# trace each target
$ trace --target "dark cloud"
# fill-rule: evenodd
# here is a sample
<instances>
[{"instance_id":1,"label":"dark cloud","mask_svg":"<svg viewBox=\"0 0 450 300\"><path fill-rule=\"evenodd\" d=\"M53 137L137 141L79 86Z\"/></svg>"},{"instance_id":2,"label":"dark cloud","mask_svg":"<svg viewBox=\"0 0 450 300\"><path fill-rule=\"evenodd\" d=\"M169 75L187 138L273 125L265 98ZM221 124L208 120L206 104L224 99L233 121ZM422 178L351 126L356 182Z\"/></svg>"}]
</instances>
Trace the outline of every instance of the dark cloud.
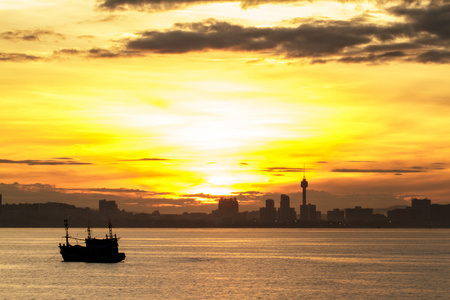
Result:
<instances>
[{"instance_id":1,"label":"dark cloud","mask_svg":"<svg viewBox=\"0 0 450 300\"><path fill-rule=\"evenodd\" d=\"M419 55L417 58L418 61L424 63L450 63L450 51L442 50L430 50Z\"/></svg>"},{"instance_id":2,"label":"dark cloud","mask_svg":"<svg viewBox=\"0 0 450 300\"><path fill-rule=\"evenodd\" d=\"M389 9L389 11L396 15L405 17L409 20L412 27L419 32L427 32L436 35L441 38L447 40L450 38L450 4L446 1L432 1L430 5L425 7L407 6L408 5L397 6Z\"/></svg>"},{"instance_id":3,"label":"dark cloud","mask_svg":"<svg viewBox=\"0 0 450 300\"><path fill-rule=\"evenodd\" d=\"M413 173L424 172L426 171L420 169L416 169L412 168L414 169L333 169L332 172L351 173Z\"/></svg>"},{"instance_id":4,"label":"dark cloud","mask_svg":"<svg viewBox=\"0 0 450 300\"><path fill-rule=\"evenodd\" d=\"M209 3L213 3L236 2L240 3L241 7L245 9L263 4L278 3L276 4L285 3L299 2L299 0L229 0L103 0L99 7L103 8L113 10L117 9L122 10L127 8L142 9L150 11L160 11L177 9L194 5Z\"/></svg>"},{"instance_id":5,"label":"dark cloud","mask_svg":"<svg viewBox=\"0 0 450 300\"><path fill-rule=\"evenodd\" d=\"M410 24L394 23L383 25L369 24L365 22L325 20L308 20L294 28L290 27L246 27L213 19L209 19L202 22L190 23L177 23L171 29L164 31L147 31L141 32L139 37L128 41L126 47L131 50L136 51L177 54L195 51L222 50L233 51L250 51L264 53L271 55L283 55L289 58L309 58L316 62L324 63L333 60L346 63L372 63L396 60L444 63L448 62L449 50L430 50L429 45L422 45L413 39L419 37L423 32L413 31ZM396 39L409 39L409 42L397 43Z\"/></svg>"},{"instance_id":6,"label":"dark cloud","mask_svg":"<svg viewBox=\"0 0 450 300\"><path fill-rule=\"evenodd\" d=\"M228 196L220 195L215 195L200 193L196 194L187 194L181 195L182 197L193 198L197 198L214 199L219 199Z\"/></svg>"},{"instance_id":7,"label":"dark cloud","mask_svg":"<svg viewBox=\"0 0 450 300\"><path fill-rule=\"evenodd\" d=\"M450 50L450 5L442 1L433 1L431 5L426 6L420 2L404 1L402 5L391 7L387 5L386 12L398 17L404 17L403 21L380 24L373 23L371 18L364 14L347 21L326 19L298 18L291 20L290 24L298 27L247 27L213 19L192 23L177 23L171 29L163 31L152 30L141 32L137 38L126 41L126 47L131 50L146 52L175 54L196 51L218 50L231 51L259 52L271 55L280 55L289 58L308 58L313 63L324 63L332 61L347 63L376 63L393 61L411 61L425 63L448 63ZM147 4L166 5L167 1L106 1L111 4L120 5L128 4L139 5ZM171 4L191 4L198 1L170 1ZM257 5L267 1L247 1L247 5Z\"/></svg>"},{"instance_id":8,"label":"dark cloud","mask_svg":"<svg viewBox=\"0 0 450 300\"><path fill-rule=\"evenodd\" d=\"M0 61L9 62L14 62L33 61L37 61L42 59L42 58L37 56L29 55L22 53L4 53L0 52Z\"/></svg>"},{"instance_id":9,"label":"dark cloud","mask_svg":"<svg viewBox=\"0 0 450 300\"><path fill-rule=\"evenodd\" d=\"M446 169L446 165L448 164L445 163L432 163L431 165L431 169L438 170L442 170Z\"/></svg>"},{"instance_id":10,"label":"dark cloud","mask_svg":"<svg viewBox=\"0 0 450 300\"><path fill-rule=\"evenodd\" d=\"M263 195L263 193L258 191L246 191L244 192L235 192L231 193L232 195L249 196L259 196Z\"/></svg>"},{"instance_id":11,"label":"dark cloud","mask_svg":"<svg viewBox=\"0 0 450 300\"><path fill-rule=\"evenodd\" d=\"M24 164L32 166L37 165L92 165L92 163L78 162L71 159L63 161L60 160L62 159L56 160L18 160L0 159L0 164Z\"/></svg>"},{"instance_id":12,"label":"dark cloud","mask_svg":"<svg viewBox=\"0 0 450 300\"><path fill-rule=\"evenodd\" d=\"M110 193L124 193L143 194L148 194L149 192L145 190L137 189L117 188L81 188L77 189L57 189L60 191L66 191L73 192L71 191L87 192L91 192Z\"/></svg>"},{"instance_id":13,"label":"dark cloud","mask_svg":"<svg viewBox=\"0 0 450 300\"><path fill-rule=\"evenodd\" d=\"M121 160L124 161L169 161L172 159L162 158L140 158L138 159L133 159Z\"/></svg>"},{"instance_id":14,"label":"dark cloud","mask_svg":"<svg viewBox=\"0 0 450 300\"><path fill-rule=\"evenodd\" d=\"M313 64L322 64L330 62L376 64L394 61L445 64L450 63L450 3L438 0L426 5L419 1L400 1L401 5L391 6L380 0L380 9L398 18L396 22L379 24L373 22L373 18L366 12L350 20L339 20L312 18L297 18L284 22L288 27L250 27L212 19L191 23L178 23L168 30L149 30L138 33L137 37L121 41L124 48L94 48L86 50L64 49L54 52L54 58L71 55L92 58L117 58L141 56L150 53L177 54L214 50L227 51L256 52L270 56L279 56L287 58L302 58L308 60ZM268 3L283 3L296 1L251 0L245 1L232 0L228 1L189 0L106 0L101 3L102 7L110 9L122 9L130 7L138 7L162 10L209 2L239 2L243 8ZM44 30L34 31L7 31L0 34L0 38L12 40L37 40L47 36L65 37L61 34ZM0 61L33 61L41 58L21 53L0 53Z\"/></svg>"},{"instance_id":15,"label":"dark cloud","mask_svg":"<svg viewBox=\"0 0 450 300\"><path fill-rule=\"evenodd\" d=\"M76 49L60 49L62 50L54 51L53 54L57 56L60 55L77 55L84 52L81 51Z\"/></svg>"},{"instance_id":16,"label":"dark cloud","mask_svg":"<svg viewBox=\"0 0 450 300\"><path fill-rule=\"evenodd\" d=\"M381 52L398 51L412 49L417 49L422 48L422 46L418 44L414 43L391 43L393 44L388 44L370 45L364 48L364 51L371 52Z\"/></svg>"},{"instance_id":17,"label":"dark cloud","mask_svg":"<svg viewBox=\"0 0 450 300\"><path fill-rule=\"evenodd\" d=\"M43 38L52 37L54 37L58 39L65 39L65 36L62 34L47 30L17 30L15 31L8 31L0 33L0 39L2 39L14 41L39 41Z\"/></svg>"},{"instance_id":18,"label":"dark cloud","mask_svg":"<svg viewBox=\"0 0 450 300\"><path fill-rule=\"evenodd\" d=\"M203 22L177 24L170 30L164 32L156 31L148 31L141 33L141 37L128 42L127 47L134 50L143 50L161 53L184 53L192 51L199 51L212 49L219 50L246 51L268 51L285 55L291 57L304 57L308 56L315 57L326 55L338 54L348 47L368 44L371 40L370 36L377 36L381 39L388 39L388 35L392 35L401 29L381 30L374 25L360 26L355 26L348 22L338 21L330 22L326 25L313 23L300 25L296 28L286 28L278 27L274 28L246 27L210 19Z\"/></svg>"},{"instance_id":19,"label":"dark cloud","mask_svg":"<svg viewBox=\"0 0 450 300\"><path fill-rule=\"evenodd\" d=\"M126 52L120 51L117 52L106 49L97 48L93 48L88 51L87 54L89 57L98 58L113 58L125 56L130 56L126 54L131 54L131 52L130 51Z\"/></svg>"},{"instance_id":20,"label":"dark cloud","mask_svg":"<svg viewBox=\"0 0 450 300\"><path fill-rule=\"evenodd\" d=\"M113 50L98 48L93 48L89 50L67 49L63 49L52 52L54 57L69 56L80 56L92 58L112 58L129 57L142 56L140 52L120 49L113 49Z\"/></svg>"},{"instance_id":21,"label":"dark cloud","mask_svg":"<svg viewBox=\"0 0 450 300\"><path fill-rule=\"evenodd\" d=\"M262 170L263 172L276 173L297 172L304 172L304 169L302 168L298 168L280 167L270 167ZM307 168L306 170L308 170Z\"/></svg>"}]
</instances>

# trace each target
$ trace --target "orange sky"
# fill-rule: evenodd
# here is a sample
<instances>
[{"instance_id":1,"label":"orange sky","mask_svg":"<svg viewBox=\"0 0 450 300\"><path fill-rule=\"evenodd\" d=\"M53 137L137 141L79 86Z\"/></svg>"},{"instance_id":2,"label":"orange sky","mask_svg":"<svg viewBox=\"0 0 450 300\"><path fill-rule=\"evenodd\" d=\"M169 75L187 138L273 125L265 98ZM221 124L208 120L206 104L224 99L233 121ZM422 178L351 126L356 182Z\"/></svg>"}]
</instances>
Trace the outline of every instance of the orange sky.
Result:
<instances>
[{"instance_id":1,"label":"orange sky","mask_svg":"<svg viewBox=\"0 0 450 300\"><path fill-rule=\"evenodd\" d=\"M304 164L310 191L308 200L323 210L359 205L377 208L407 203L411 197L428 197L435 203L449 203L449 105L450 21L448 17L450 5L439 1L415 3L367 1L205 1L105 0L99 1L22 0L1 2L0 7L0 73L1 107L0 192L5 203L57 201L96 208L98 199L115 199L121 209L132 211L193 212L215 209L217 196L238 196L242 211L258 209L268 197L279 199L279 193L289 193L296 208L300 202L299 194Z\"/></svg>"}]
</instances>

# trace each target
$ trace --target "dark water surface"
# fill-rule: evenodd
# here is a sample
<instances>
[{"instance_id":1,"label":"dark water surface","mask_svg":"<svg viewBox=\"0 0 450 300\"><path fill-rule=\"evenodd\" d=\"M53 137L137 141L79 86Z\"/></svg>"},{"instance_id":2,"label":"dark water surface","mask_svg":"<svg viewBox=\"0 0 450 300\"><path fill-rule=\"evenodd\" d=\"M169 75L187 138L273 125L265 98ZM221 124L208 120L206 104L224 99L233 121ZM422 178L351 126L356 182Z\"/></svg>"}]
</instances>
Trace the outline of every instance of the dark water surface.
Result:
<instances>
[{"instance_id":1,"label":"dark water surface","mask_svg":"<svg viewBox=\"0 0 450 300\"><path fill-rule=\"evenodd\" d=\"M57 245L63 242L64 229L18 229L0 228L0 299L7 299L193 299L437 299L450 299L450 229L444 229L115 229L116 234L121 237L119 249L127 255L125 262L114 264L77 263L62 262ZM85 229L70 229L71 235L85 238ZM106 233L107 229L95 229L93 235L102 238Z\"/></svg>"}]
</instances>

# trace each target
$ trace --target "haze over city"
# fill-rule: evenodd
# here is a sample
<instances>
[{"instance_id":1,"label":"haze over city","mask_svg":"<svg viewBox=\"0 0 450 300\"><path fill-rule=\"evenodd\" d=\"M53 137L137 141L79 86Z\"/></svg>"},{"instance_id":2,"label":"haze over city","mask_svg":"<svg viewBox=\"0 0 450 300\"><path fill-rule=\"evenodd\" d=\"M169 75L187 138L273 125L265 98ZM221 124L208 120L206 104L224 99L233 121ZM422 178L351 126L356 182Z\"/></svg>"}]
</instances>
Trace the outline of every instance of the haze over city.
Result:
<instances>
[{"instance_id":1,"label":"haze over city","mask_svg":"<svg viewBox=\"0 0 450 300\"><path fill-rule=\"evenodd\" d=\"M0 119L0 191L4 203L64 202L78 206L97 207L99 199L115 200L122 210L150 212L158 210L165 213L208 212L216 208L219 197L237 197L241 211L258 210L267 198L278 199L281 193L291 196L291 206L298 208L301 201L301 181L304 175L309 180L308 200L323 210L358 206L378 208L409 204L414 197L431 199L433 203L449 204L449 122L450 4L446 1L263 1L116 0L88 1L21 0L0 2Z\"/></svg>"}]
</instances>

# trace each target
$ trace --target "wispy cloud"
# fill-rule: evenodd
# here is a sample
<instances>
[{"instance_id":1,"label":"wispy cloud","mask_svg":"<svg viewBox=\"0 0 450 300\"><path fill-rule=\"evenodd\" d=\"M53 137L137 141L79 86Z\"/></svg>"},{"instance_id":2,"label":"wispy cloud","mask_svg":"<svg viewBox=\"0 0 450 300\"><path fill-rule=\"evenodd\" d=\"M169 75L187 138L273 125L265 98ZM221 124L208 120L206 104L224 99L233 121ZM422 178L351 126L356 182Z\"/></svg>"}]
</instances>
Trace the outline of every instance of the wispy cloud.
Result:
<instances>
[{"instance_id":1,"label":"wispy cloud","mask_svg":"<svg viewBox=\"0 0 450 300\"><path fill-rule=\"evenodd\" d=\"M121 161L131 161L129 162L134 161L169 161L172 159L162 158L141 158L137 159L126 159Z\"/></svg>"},{"instance_id":2,"label":"wispy cloud","mask_svg":"<svg viewBox=\"0 0 450 300\"><path fill-rule=\"evenodd\" d=\"M225 195L215 195L200 193L196 193L198 194L185 194L181 195L181 197L194 198L212 199L218 199L224 197L228 197Z\"/></svg>"},{"instance_id":3,"label":"wispy cloud","mask_svg":"<svg viewBox=\"0 0 450 300\"><path fill-rule=\"evenodd\" d=\"M0 35L0 39L15 41L39 41L45 38L53 37L57 39L65 39L65 36L63 34L59 33L49 30L17 30L15 31L9 31L1 32Z\"/></svg>"},{"instance_id":4,"label":"wispy cloud","mask_svg":"<svg viewBox=\"0 0 450 300\"><path fill-rule=\"evenodd\" d=\"M241 7L244 9L257 6L264 4L276 3L279 4L285 3L300 2L299 0L231 0L104 0L100 5L101 8L112 10L136 9L152 11L160 11L177 9L194 5L209 3L215 3L236 2L240 3Z\"/></svg>"},{"instance_id":5,"label":"wispy cloud","mask_svg":"<svg viewBox=\"0 0 450 300\"><path fill-rule=\"evenodd\" d=\"M280 167L270 167L262 170L263 172L276 173L294 172L302 172L305 170L302 168L298 168ZM304 169L307 171L308 171L308 169Z\"/></svg>"},{"instance_id":6,"label":"wispy cloud","mask_svg":"<svg viewBox=\"0 0 450 300\"><path fill-rule=\"evenodd\" d=\"M53 57L58 58L64 56L78 56L90 58L110 58L131 57L142 56L141 52L123 49L115 49L93 48L88 50L74 49L62 49L53 51Z\"/></svg>"},{"instance_id":7,"label":"wispy cloud","mask_svg":"<svg viewBox=\"0 0 450 300\"><path fill-rule=\"evenodd\" d=\"M415 173L426 172L425 170L419 169L333 169L332 172L349 173Z\"/></svg>"},{"instance_id":8,"label":"wispy cloud","mask_svg":"<svg viewBox=\"0 0 450 300\"><path fill-rule=\"evenodd\" d=\"M30 55L23 53L6 53L0 52L0 61L9 62L16 62L33 61L37 61L42 59L42 57L34 56L35 55Z\"/></svg>"},{"instance_id":9,"label":"wispy cloud","mask_svg":"<svg viewBox=\"0 0 450 300\"><path fill-rule=\"evenodd\" d=\"M37 165L92 165L92 163L80 162L69 159L63 160L65 159L61 158L57 160L18 160L0 159L0 164L23 164L32 166Z\"/></svg>"}]
</instances>

